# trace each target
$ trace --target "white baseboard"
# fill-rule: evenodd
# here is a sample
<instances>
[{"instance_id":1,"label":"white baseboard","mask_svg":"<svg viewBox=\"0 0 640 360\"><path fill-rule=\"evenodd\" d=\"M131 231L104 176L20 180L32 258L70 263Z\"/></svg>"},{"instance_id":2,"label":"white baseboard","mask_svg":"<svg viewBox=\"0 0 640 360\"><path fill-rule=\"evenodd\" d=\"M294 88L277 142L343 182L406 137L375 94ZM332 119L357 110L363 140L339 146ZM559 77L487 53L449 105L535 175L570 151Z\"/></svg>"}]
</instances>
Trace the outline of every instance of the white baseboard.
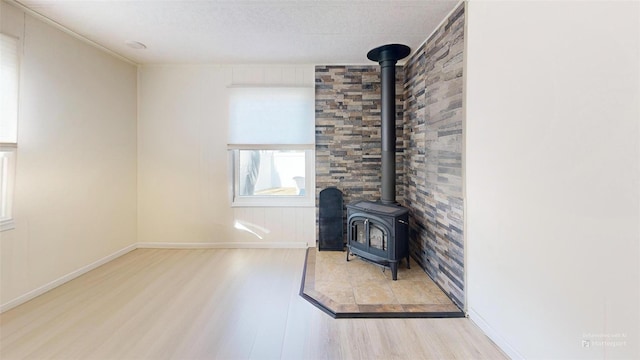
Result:
<instances>
[{"instance_id":1,"label":"white baseboard","mask_svg":"<svg viewBox=\"0 0 640 360\"><path fill-rule=\"evenodd\" d=\"M136 244L132 244L116 252L85 266L33 290L26 293L4 304L0 304L0 314L22 304L57 287L82 275L92 270L136 249Z\"/></svg>"},{"instance_id":2,"label":"white baseboard","mask_svg":"<svg viewBox=\"0 0 640 360\"><path fill-rule=\"evenodd\" d=\"M255 248L306 248L309 246L304 242L271 242L267 243L261 242L237 242L215 243L173 243L151 242L142 242L133 244L103 258L48 283L16 298L4 304L0 304L0 313L7 311L51 290L88 272L102 265L134 250L140 248L177 249L214 249Z\"/></svg>"},{"instance_id":3,"label":"white baseboard","mask_svg":"<svg viewBox=\"0 0 640 360\"><path fill-rule=\"evenodd\" d=\"M487 323L485 319L472 309L469 309L468 313L470 320L474 322L506 355L512 359L524 359L524 356L514 349L510 343L508 343L506 339Z\"/></svg>"},{"instance_id":4,"label":"white baseboard","mask_svg":"<svg viewBox=\"0 0 640 360\"><path fill-rule=\"evenodd\" d=\"M141 242L136 244L137 248L147 248L170 249L227 249L250 248L306 248L309 246L304 242L228 242L206 243L175 243L153 242Z\"/></svg>"}]
</instances>

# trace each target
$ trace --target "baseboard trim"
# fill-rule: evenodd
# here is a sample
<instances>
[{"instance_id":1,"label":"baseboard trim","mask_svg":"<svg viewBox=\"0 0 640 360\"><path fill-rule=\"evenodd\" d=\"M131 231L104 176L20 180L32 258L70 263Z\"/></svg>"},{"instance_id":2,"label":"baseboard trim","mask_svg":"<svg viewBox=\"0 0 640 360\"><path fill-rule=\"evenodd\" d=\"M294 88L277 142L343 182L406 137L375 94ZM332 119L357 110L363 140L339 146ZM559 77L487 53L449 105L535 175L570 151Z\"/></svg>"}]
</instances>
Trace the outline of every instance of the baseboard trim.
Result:
<instances>
[{"instance_id":1,"label":"baseboard trim","mask_svg":"<svg viewBox=\"0 0 640 360\"><path fill-rule=\"evenodd\" d=\"M137 248L177 249L228 249L251 248L306 248L309 246L304 242L228 242L206 243L175 243L153 242L141 242L136 244Z\"/></svg>"},{"instance_id":2,"label":"baseboard trim","mask_svg":"<svg viewBox=\"0 0 640 360\"><path fill-rule=\"evenodd\" d=\"M4 304L0 304L0 314L29 301L40 295L41 295L94 269L111 261L136 249L136 244L131 245L126 247L94 262L48 283L16 298Z\"/></svg>"},{"instance_id":3,"label":"baseboard trim","mask_svg":"<svg viewBox=\"0 0 640 360\"><path fill-rule=\"evenodd\" d=\"M229 249L252 248L308 248L307 243L301 242L270 242L266 243L262 242L233 242L211 243L173 243L151 242L140 242L128 246L105 257L48 283L16 298L4 304L0 304L0 314L29 301L36 297L45 293L92 270L132 251L139 248L176 249Z\"/></svg>"},{"instance_id":4,"label":"baseboard trim","mask_svg":"<svg viewBox=\"0 0 640 360\"><path fill-rule=\"evenodd\" d=\"M487 321L470 307L468 314L470 320L474 323L511 359L524 359L524 356L517 351L507 340L492 327L486 322Z\"/></svg>"}]
</instances>

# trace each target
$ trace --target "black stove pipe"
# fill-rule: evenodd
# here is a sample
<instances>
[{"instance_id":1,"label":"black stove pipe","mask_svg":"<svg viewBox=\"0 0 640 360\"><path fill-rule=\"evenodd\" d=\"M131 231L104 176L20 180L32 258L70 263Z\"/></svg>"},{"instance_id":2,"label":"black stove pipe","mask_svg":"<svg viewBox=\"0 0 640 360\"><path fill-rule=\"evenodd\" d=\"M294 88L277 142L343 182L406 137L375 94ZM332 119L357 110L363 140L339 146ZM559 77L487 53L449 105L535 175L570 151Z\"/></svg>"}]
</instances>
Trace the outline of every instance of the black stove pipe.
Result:
<instances>
[{"instance_id":1,"label":"black stove pipe","mask_svg":"<svg viewBox=\"0 0 640 360\"><path fill-rule=\"evenodd\" d=\"M395 69L397 61L404 58L409 55L411 50L408 46L399 44L391 44L378 47L368 52L367 59L378 62L381 68L381 134L382 138L381 169L382 173L381 190L381 202L384 204L395 204L396 200L395 196L396 192L396 163L395 159L396 147L395 115L396 111L395 99L396 95L395 86Z\"/></svg>"}]
</instances>

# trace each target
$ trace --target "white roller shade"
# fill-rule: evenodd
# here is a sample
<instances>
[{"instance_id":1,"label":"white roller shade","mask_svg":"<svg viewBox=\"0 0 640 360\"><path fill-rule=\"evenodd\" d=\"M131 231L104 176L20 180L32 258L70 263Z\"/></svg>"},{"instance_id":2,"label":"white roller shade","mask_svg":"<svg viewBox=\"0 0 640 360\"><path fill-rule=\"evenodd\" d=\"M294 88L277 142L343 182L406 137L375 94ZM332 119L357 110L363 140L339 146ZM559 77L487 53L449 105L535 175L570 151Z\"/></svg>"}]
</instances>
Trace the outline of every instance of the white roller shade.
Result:
<instances>
[{"instance_id":1,"label":"white roller shade","mask_svg":"<svg viewBox=\"0 0 640 360\"><path fill-rule=\"evenodd\" d=\"M0 143L17 143L18 96L18 39L2 34L0 34Z\"/></svg>"},{"instance_id":2,"label":"white roller shade","mask_svg":"<svg viewBox=\"0 0 640 360\"><path fill-rule=\"evenodd\" d=\"M274 144L289 145L314 144L315 134L315 93L314 88L292 87L240 87L230 88L229 117L229 145L252 144Z\"/></svg>"}]
</instances>

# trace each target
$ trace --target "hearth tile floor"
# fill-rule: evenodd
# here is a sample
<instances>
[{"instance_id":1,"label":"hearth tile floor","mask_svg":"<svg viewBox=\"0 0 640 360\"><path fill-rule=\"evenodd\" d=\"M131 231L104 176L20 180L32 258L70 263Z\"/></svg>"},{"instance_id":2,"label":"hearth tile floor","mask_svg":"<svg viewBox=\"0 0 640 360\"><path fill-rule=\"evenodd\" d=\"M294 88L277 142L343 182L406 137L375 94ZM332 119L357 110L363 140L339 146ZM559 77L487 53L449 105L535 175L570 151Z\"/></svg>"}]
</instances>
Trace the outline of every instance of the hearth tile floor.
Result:
<instances>
[{"instance_id":1,"label":"hearth tile floor","mask_svg":"<svg viewBox=\"0 0 640 360\"><path fill-rule=\"evenodd\" d=\"M390 270L364 261L354 256L350 256L350 261L346 262L346 252L336 251L319 251L315 248L308 248L304 282L301 294L314 304L336 317L454 317L463 316L462 312L412 259L411 269L407 269L405 260L401 262L398 269L398 279L393 282Z\"/></svg>"}]
</instances>

